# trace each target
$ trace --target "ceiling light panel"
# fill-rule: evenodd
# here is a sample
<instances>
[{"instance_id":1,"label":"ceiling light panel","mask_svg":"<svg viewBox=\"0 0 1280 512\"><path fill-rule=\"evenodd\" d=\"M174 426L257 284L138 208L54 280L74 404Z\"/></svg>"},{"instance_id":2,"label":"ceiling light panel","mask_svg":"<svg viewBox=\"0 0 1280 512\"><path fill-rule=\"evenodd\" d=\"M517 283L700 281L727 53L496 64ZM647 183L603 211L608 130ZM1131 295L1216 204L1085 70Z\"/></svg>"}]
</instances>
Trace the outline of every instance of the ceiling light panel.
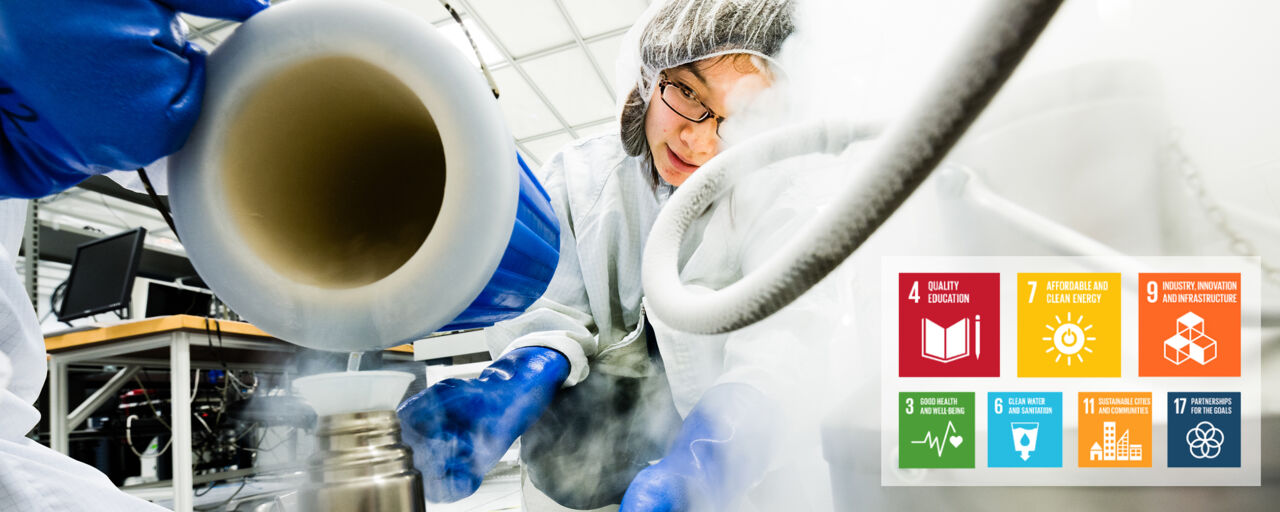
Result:
<instances>
[{"instance_id":1,"label":"ceiling light panel","mask_svg":"<svg viewBox=\"0 0 1280 512\"><path fill-rule=\"evenodd\" d=\"M611 38L605 39L588 44L588 48L596 62L600 65L605 75L609 82L610 87L617 95L616 73L616 64L621 46L622 36L619 36Z\"/></svg>"},{"instance_id":2,"label":"ceiling light panel","mask_svg":"<svg viewBox=\"0 0 1280 512\"><path fill-rule=\"evenodd\" d=\"M440 33L465 55L472 64L478 67L475 49L471 45L472 40L487 64L492 65L504 60L504 57L493 42L478 26L473 19L464 19L464 23L471 37L471 41L468 40L467 35L456 22L449 21L438 26Z\"/></svg>"},{"instance_id":3,"label":"ceiling light panel","mask_svg":"<svg viewBox=\"0 0 1280 512\"><path fill-rule=\"evenodd\" d=\"M609 133L617 133L619 130L619 124L615 117L610 117L607 121L583 128L577 128L580 138L585 138L592 137Z\"/></svg>"},{"instance_id":4,"label":"ceiling light panel","mask_svg":"<svg viewBox=\"0 0 1280 512\"><path fill-rule=\"evenodd\" d=\"M518 139L528 137L562 128L550 110L533 91L527 82L512 68L504 68L492 72L500 92L499 102L513 136Z\"/></svg>"},{"instance_id":5,"label":"ceiling light panel","mask_svg":"<svg viewBox=\"0 0 1280 512\"><path fill-rule=\"evenodd\" d=\"M573 41L573 37L566 20L552 0L468 0L469 5L475 10L473 14L484 20L500 43L516 58L533 52Z\"/></svg>"},{"instance_id":6,"label":"ceiling light panel","mask_svg":"<svg viewBox=\"0 0 1280 512\"><path fill-rule=\"evenodd\" d=\"M557 152L574 139L568 135L563 133L534 141L522 143L537 160L545 164Z\"/></svg>"},{"instance_id":7,"label":"ceiling light panel","mask_svg":"<svg viewBox=\"0 0 1280 512\"><path fill-rule=\"evenodd\" d=\"M616 29L631 26L645 9L647 5L646 0L562 0L572 19L576 25L581 35L586 38Z\"/></svg>"},{"instance_id":8,"label":"ceiling light panel","mask_svg":"<svg viewBox=\"0 0 1280 512\"><path fill-rule=\"evenodd\" d=\"M431 23L435 23L452 18L441 4L439 0L380 0L386 3L391 4L405 9L413 13L419 17ZM465 10L456 2L450 2L454 9L460 13Z\"/></svg>"},{"instance_id":9,"label":"ceiling light panel","mask_svg":"<svg viewBox=\"0 0 1280 512\"><path fill-rule=\"evenodd\" d=\"M585 52L578 48L573 48L523 63L524 69L569 124L576 125L592 121L612 114L613 100L610 93L605 87L587 59Z\"/></svg>"}]
</instances>

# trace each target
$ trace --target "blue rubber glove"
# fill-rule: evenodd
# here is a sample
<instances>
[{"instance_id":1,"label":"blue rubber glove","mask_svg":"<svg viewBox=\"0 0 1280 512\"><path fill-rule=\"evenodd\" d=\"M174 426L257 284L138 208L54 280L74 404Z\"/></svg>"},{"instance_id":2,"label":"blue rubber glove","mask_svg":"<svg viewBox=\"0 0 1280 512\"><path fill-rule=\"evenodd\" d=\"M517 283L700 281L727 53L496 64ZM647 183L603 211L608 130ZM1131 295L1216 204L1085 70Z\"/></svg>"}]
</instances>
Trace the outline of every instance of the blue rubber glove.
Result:
<instances>
[{"instance_id":1,"label":"blue rubber glove","mask_svg":"<svg viewBox=\"0 0 1280 512\"><path fill-rule=\"evenodd\" d=\"M0 197L39 197L73 186L92 174L140 168L181 148L200 112L205 76L203 51L185 40L176 17L177 11L208 17L243 20L267 7L267 0L17 0L0 2Z\"/></svg>"},{"instance_id":2,"label":"blue rubber glove","mask_svg":"<svg viewBox=\"0 0 1280 512\"><path fill-rule=\"evenodd\" d=\"M555 393L568 376L570 367L567 357L555 350L539 347L525 347L510 352L493 363L476 379L445 379L403 402L398 409L403 439L413 450L415 467L422 473L426 499L435 502L453 502L475 493L485 474L492 469L512 444L548 407Z\"/></svg>"},{"instance_id":3,"label":"blue rubber glove","mask_svg":"<svg viewBox=\"0 0 1280 512\"><path fill-rule=\"evenodd\" d=\"M662 460L640 472L629 486L622 500L620 512L658 512L715 511L726 510L763 476L767 469L769 455L773 450L774 430L778 423L776 409L763 393L753 387L742 384L721 384L708 390L683 422L680 433Z\"/></svg>"}]
</instances>

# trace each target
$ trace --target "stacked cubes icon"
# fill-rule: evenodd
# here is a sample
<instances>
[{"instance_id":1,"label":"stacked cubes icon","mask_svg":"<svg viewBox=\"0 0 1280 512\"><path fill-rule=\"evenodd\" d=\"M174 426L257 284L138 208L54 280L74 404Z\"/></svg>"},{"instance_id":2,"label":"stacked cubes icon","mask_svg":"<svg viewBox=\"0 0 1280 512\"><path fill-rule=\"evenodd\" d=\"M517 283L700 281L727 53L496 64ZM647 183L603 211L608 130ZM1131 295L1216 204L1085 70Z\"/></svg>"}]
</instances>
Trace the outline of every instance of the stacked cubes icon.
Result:
<instances>
[{"instance_id":1,"label":"stacked cubes icon","mask_svg":"<svg viewBox=\"0 0 1280 512\"><path fill-rule=\"evenodd\" d=\"M1205 334L1204 319L1190 311L1177 319L1177 334L1164 341L1164 358L1176 365L1180 365L1188 360L1192 360L1202 365L1205 365L1217 358L1217 342Z\"/></svg>"}]
</instances>

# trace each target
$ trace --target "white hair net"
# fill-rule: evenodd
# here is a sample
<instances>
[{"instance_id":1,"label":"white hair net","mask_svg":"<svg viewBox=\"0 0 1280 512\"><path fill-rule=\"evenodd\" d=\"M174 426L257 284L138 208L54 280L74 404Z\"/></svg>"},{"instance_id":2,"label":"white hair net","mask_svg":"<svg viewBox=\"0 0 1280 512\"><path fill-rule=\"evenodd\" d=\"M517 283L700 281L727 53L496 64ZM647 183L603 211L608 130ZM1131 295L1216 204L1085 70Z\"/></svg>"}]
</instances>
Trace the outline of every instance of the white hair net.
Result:
<instances>
[{"instance_id":1,"label":"white hair net","mask_svg":"<svg viewBox=\"0 0 1280 512\"><path fill-rule=\"evenodd\" d=\"M639 156L647 151L644 127L645 114L659 75L664 70L715 56L740 53L750 54L769 60L776 55L794 27L792 19L794 9L792 0L660 0L650 6L624 38L617 69L619 96L621 102L620 125L622 139L628 155Z\"/></svg>"}]
</instances>

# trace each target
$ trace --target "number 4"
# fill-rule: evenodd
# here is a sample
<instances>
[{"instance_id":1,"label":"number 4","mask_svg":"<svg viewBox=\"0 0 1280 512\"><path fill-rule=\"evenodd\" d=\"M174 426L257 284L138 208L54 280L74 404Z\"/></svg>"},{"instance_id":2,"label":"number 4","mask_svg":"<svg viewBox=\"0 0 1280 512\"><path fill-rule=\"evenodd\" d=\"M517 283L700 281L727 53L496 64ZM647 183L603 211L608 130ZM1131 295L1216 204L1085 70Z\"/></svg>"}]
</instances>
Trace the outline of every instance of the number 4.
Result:
<instances>
[{"instance_id":1,"label":"number 4","mask_svg":"<svg viewBox=\"0 0 1280 512\"><path fill-rule=\"evenodd\" d=\"M912 300L913 302L918 303L920 297L918 291L918 281L914 281L908 296L908 299Z\"/></svg>"}]
</instances>

